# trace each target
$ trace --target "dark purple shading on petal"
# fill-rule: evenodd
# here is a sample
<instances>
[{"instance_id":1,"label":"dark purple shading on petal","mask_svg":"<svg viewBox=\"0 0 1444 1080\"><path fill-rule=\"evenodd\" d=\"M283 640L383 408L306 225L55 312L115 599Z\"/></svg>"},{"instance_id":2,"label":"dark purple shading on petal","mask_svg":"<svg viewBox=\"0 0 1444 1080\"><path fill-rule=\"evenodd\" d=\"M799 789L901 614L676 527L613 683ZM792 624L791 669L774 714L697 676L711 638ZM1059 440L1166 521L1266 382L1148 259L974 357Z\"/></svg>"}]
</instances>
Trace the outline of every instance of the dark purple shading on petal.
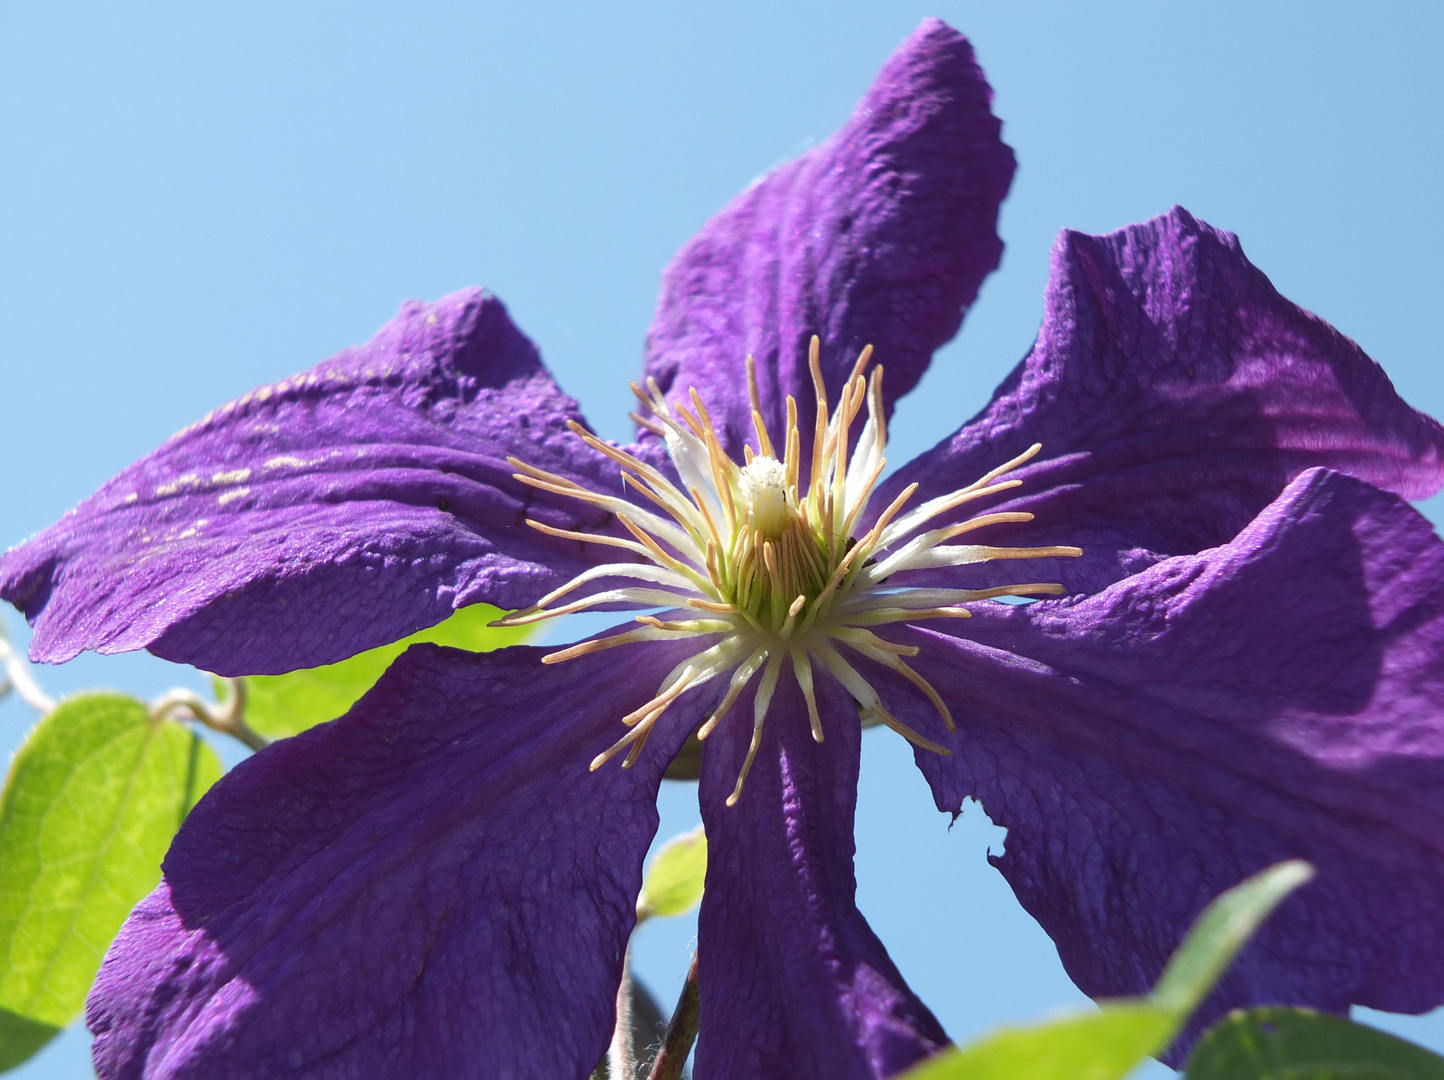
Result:
<instances>
[{"instance_id":1,"label":"dark purple shading on petal","mask_svg":"<svg viewBox=\"0 0 1444 1080\"><path fill-rule=\"evenodd\" d=\"M645 701L682 652L667 644L636 649L625 666L606 654L544 668L538 649L516 648L480 656L427 645L411 648L346 717L265 749L224 778L191 814L166 859L164 882L131 916L107 956L87 1006L100 1077L226 1080L494 1076L582 1080L605 1054L643 859L658 822L654 802L662 771L699 716L681 701L634 768L588 770L588 760L625 731L619 717Z\"/></svg>"},{"instance_id":2,"label":"dark purple shading on petal","mask_svg":"<svg viewBox=\"0 0 1444 1080\"><path fill-rule=\"evenodd\" d=\"M514 327L500 301L481 290L466 290L431 304L411 302L365 346L349 348L304 374L252 392L182 432L123 472L56 524L0 559L0 596L20 607L35 626L32 657L58 663L85 649L114 652L146 647L161 656L223 674L274 673L331 662L435 624L457 607L482 601L517 608L606 554L606 549L547 538L523 524L528 514L565 528L598 526L606 517L575 501L541 495L513 479L508 453L589 483L615 487L615 470L564 428L578 406L553 383L531 342Z\"/></svg>"},{"instance_id":3,"label":"dark purple shading on petal","mask_svg":"<svg viewBox=\"0 0 1444 1080\"><path fill-rule=\"evenodd\" d=\"M827 741L814 744L801 696L790 674L781 678L756 759L737 806L723 805L735 783L751 733L751 702L746 698L705 745L699 795L708 838L708 868L699 924L700 1033L696 1054L696 1080L810 1080L847 1080L891 1076L949 1041L936 1020L910 990L855 904L854 831L860 736L856 705L825 675L819 674L817 690Z\"/></svg>"},{"instance_id":4,"label":"dark purple shading on petal","mask_svg":"<svg viewBox=\"0 0 1444 1080\"><path fill-rule=\"evenodd\" d=\"M809 430L816 405L807 368L807 341L818 333L832 401L863 345L874 344L887 370L885 388L889 403L916 384L935 350L955 334L984 277L998 265L1003 246L995 231L998 208L1011 182L1015 157L1000 138L1000 122L990 111L991 92L966 40L937 19L929 19L892 55L847 124L824 144L757 182L712 219L669 265L647 342L645 370L674 398L699 389L731 452L737 454L752 432L744 372L744 355L756 355L762 409L774 434L782 430L787 394L795 395Z\"/></svg>"},{"instance_id":5,"label":"dark purple shading on petal","mask_svg":"<svg viewBox=\"0 0 1444 1080\"><path fill-rule=\"evenodd\" d=\"M1074 544L1084 549L1084 558L1050 563L1042 573L1076 591L1094 591L1165 556L1191 553L1226 542L1303 470L1317 465L1341 470L1407 498L1423 498L1444 486L1444 427L1402 402L1383 371L1355 343L1283 297L1245 257L1234 234L1221 233L1176 207L1167 215L1101 237L1064 232L1054 247L1043 327L1031 352L999 389L990 405L952 437L899 471L875 503L880 508L908 482L920 482L919 500L960 487L1040 441L1041 461L1014 475L1026 482L1012 498L988 506L1032 511L1038 518L1030 525L978 534L993 543ZM1011 576L1017 567L978 567L968 579L989 584Z\"/></svg>"},{"instance_id":6,"label":"dark purple shading on petal","mask_svg":"<svg viewBox=\"0 0 1444 1080\"><path fill-rule=\"evenodd\" d=\"M913 662L953 706L960 732L947 737L922 701L898 686L901 714L951 747L954 756L917 755L941 810L955 810L971 795L1007 830L1006 855L992 860L1056 943L1070 977L1094 997L1140 993L1150 988L1195 916L1214 895L1273 862L1302 856L1318 867L1318 878L1285 903L1241 956L1201 1014L1200 1023L1233 1006L1277 1003L1343 1011L1350 1003L1416 1013L1444 1002L1444 580L1444 544L1408 504L1344 475L1316 469L1303 475L1230 544L1201 554L1167 560L1092 597L1016 608L985 604L950 637L917 629L908 633L923 653Z\"/></svg>"}]
</instances>

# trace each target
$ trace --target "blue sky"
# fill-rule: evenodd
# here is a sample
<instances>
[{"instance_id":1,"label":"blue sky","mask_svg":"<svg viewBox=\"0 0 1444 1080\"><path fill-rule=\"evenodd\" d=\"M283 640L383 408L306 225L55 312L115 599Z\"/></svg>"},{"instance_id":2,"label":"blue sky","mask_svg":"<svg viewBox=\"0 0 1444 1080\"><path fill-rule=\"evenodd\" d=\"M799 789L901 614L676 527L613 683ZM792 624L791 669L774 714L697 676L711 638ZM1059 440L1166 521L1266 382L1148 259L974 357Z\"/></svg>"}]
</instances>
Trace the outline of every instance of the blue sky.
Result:
<instances>
[{"instance_id":1,"label":"blue sky","mask_svg":"<svg viewBox=\"0 0 1444 1080\"><path fill-rule=\"evenodd\" d=\"M114 472L214 406L365 339L408 297L434 298L467 284L492 287L603 435L626 436L628 393L664 261L708 216L757 175L826 137L846 116L885 57L924 15L940 15L973 38L1020 168L1000 223L1008 250L965 325L892 424L893 461L905 461L969 417L1028 348L1039 322L1049 246L1060 227L1103 232L1181 205L1232 232L1280 290L1363 344L1416 407L1444 416L1437 304L1444 276L1439 177L1444 170L1444 9L1435 4L1215 3L1209 5L892 3L437 3L96 4L11 0L0 8L0 393L5 420L0 466L0 546L49 523ZM975 809L949 832L899 740L868 736L858 830L859 901L908 978L956 1038L1078 999L1051 947L982 856L1001 837ZM146 657L86 658L40 676L56 692L108 684L151 695L194 676ZM688 959L693 921L645 927L637 942L638 970L669 1003ZM88 1075L83 1035L72 1032L16 1076L61 1078ZM665 792L664 837L697 820L689 787ZM13 746L32 718L13 699L0 704L0 742ZM1389 1025L1444 1050L1444 1019L1388 1021Z\"/></svg>"}]
</instances>

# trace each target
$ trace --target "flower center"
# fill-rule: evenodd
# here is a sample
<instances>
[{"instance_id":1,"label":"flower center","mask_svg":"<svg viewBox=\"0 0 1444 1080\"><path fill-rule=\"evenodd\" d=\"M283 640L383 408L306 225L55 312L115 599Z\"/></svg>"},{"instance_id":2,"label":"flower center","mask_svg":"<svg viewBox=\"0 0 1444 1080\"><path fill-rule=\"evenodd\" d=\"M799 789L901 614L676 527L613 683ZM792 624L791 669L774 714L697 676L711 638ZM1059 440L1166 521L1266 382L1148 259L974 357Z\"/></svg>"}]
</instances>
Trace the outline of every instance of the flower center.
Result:
<instances>
[{"instance_id":1,"label":"flower center","mask_svg":"<svg viewBox=\"0 0 1444 1080\"><path fill-rule=\"evenodd\" d=\"M753 459L740 471L739 484L743 518L751 532L763 540L777 540L798 524L795 494L789 490L785 467L773 457L761 456Z\"/></svg>"},{"instance_id":2,"label":"flower center","mask_svg":"<svg viewBox=\"0 0 1444 1080\"><path fill-rule=\"evenodd\" d=\"M758 627L779 633L785 624L787 610L796 598L813 599L825 588L830 570L826 541L811 524L798 499L795 486L789 485L785 465L771 456L756 456L741 470L738 478L737 525L725 556L715 561L716 570L711 579L720 597L751 616Z\"/></svg>"},{"instance_id":3,"label":"flower center","mask_svg":"<svg viewBox=\"0 0 1444 1080\"><path fill-rule=\"evenodd\" d=\"M740 798L783 666L790 668L806 704L814 740L825 738L814 690L814 666L819 665L853 697L865 718L889 726L917 745L939 753L949 752L896 719L842 649L878 663L920 688L952 731L953 719L937 691L904 661L918 650L881 639L872 628L895 623L970 616L965 603L997 597L1061 594L1058 584L1028 583L981 590L907 587L893 580L909 571L1003 559L1080 555L1076 547L1008 548L948 541L982 527L1032 520L1024 511L982 514L942 528L922 529L926 523L977 499L1020 485L1004 476L1037 455L1039 444L965 487L902 512L918 485L910 485L858 535L885 464L886 431L879 366L867 374L872 348L864 349L844 387L837 410L829 412L816 336L808 353L818 410L806 458L795 400L790 396L780 455L762 418L752 357L746 363L757 447L746 445L740 466L724 452L702 399L692 388L688 404L667 402L656 383L632 387L648 413L633 418L664 439L678 482L573 423L570 428L590 446L619 463L624 481L662 510L661 515L618 496L605 495L512 458L518 480L543 490L581 500L613 513L634 539L569 531L528 520L528 524L546 534L621 548L638 560L595 566L500 624L521 625L603 604L665 609L661 615L639 615L639 628L581 643L544 657L547 664L640 641L696 638L698 650L670 672L650 702L621 719L630 731L591 763L594 770L625 749L624 768L634 763L659 719L682 693L725 676L728 688L696 734L706 740L760 672L753 700L753 737L729 804ZM549 606L578 588L609 579L630 581L557 607ZM867 416L854 444L851 430L866 406Z\"/></svg>"}]
</instances>

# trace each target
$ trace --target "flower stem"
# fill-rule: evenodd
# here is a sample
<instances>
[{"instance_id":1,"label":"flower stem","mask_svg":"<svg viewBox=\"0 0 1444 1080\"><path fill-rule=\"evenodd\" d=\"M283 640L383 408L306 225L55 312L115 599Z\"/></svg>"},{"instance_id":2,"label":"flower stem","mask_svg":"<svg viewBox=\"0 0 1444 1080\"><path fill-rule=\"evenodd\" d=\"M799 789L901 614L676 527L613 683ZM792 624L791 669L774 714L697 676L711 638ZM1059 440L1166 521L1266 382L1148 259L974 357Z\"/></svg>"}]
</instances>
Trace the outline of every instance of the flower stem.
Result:
<instances>
[{"instance_id":1,"label":"flower stem","mask_svg":"<svg viewBox=\"0 0 1444 1080\"><path fill-rule=\"evenodd\" d=\"M663 1044L652 1066L648 1080L680 1080L684 1066L697 1035L699 1006L698 987L698 957L694 952L685 982L672 1017L668 1025Z\"/></svg>"},{"instance_id":2,"label":"flower stem","mask_svg":"<svg viewBox=\"0 0 1444 1080\"><path fill-rule=\"evenodd\" d=\"M607 1059L608 1075L613 1080L632 1080L635 1076L635 1064L633 1052L632 980L630 970L630 951L629 946L624 953L622 975L616 999L616 1020L613 1037L609 1047Z\"/></svg>"}]
</instances>

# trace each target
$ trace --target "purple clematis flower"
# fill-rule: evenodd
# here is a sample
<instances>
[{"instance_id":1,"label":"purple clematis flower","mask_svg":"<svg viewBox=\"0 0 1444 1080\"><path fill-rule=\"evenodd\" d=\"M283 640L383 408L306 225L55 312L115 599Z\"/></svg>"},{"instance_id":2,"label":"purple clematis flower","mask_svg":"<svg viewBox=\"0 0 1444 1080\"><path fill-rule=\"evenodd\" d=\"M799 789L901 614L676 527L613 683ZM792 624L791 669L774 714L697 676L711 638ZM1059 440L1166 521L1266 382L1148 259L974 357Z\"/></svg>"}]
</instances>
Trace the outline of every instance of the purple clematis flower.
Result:
<instances>
[{"instance_id":1,"label":"purple clematis flower","mask_svg":"<svg viewBox=\"0 0 1444 1080\"><path fill-rule=\"evenodd\" d=\"M1444 546L1406 502L1444 486L1444 428L1408 407L1359 347L1280 296L1229 236L1178 210L1106 237L1060 236L1037 344L977 418L891 478L880 480L891 402L914 385L1001 256L995 219L1014 167L968 43L933 20L900 47L848 124L826 144L761 180L711 221L669 268L648 345L639 442L623 450L594 439L495 297L474 291L404 308L371 342L226 407L176 437L0 562L0 592L33 621L36 660L138 648L228 675L331 663L486 600L533 619L583 605L665 609L636 627L566 651L411 648L346 716L264 750L225 777L192 813L166 859L164 879L116 938L89 1001L101 1077L584 1077L604 1053L662 772L699 726L707 731L699 793L711 854L699 929L699 1078L891 1076L948 1041L854 906L852 830L862 715L907 734L941 811L975 795L1010 836L999 869L1053 938L1072 978L1095 997L1146 991L1193 917L1223 888L1283 857L1307 857L1319 872L1248 947L1203 1011L1264 1002L1422 1011L1444 1000ZM1070 595L1019 607L979 602L991 594ZM1014 560L1037 557L1047 569L1028 582Z\"/></svg>"}]
</instances>

